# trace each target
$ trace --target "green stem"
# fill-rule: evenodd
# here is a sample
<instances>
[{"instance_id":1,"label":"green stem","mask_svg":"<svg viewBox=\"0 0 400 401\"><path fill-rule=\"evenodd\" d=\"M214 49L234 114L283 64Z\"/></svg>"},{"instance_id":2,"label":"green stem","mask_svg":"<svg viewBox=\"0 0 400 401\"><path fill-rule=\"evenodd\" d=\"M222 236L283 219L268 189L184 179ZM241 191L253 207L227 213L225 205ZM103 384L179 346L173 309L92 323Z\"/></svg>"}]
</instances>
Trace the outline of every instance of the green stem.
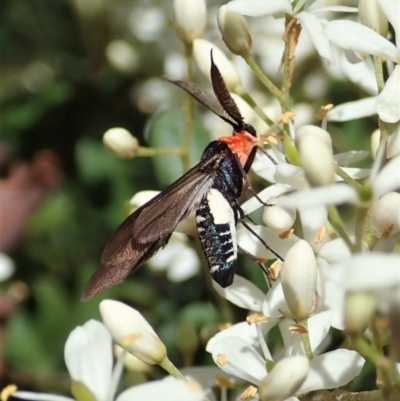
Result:
<instances>
[{"instance_id":1,"label":"green stem","mask_svg":"<svg viewBox=\"0 0 400 401\"><path fill-rule=\"evenodd\" d=\"M371 250L372 251L378 242L379 240L380 239L375 236L373 234L368 242L368 246L369 250Z\"/></svg>"},{"instance_id":2,"label":"green stem","mask_svg":"<svg viewBox=\"0 0 400 401\"><path fill-rule=\"evenodd\" d=\"M178 379L179 379L187 381L186 377L176 368L168 358L169 357L165 357L163 361L160 364L161 367L165 370L172 376ZM209 401L209 399L205 397L203 400L205 401Z\"/></svg>"},{"instance_id":3,"label":"green stem","mask_svg":"<svg viewBox=\"0 0 400 401\"><path fill-rule=\"evenodd\" d=\"M364 231L365 223L368 212L368 208L362 206L362 205L357 208L356 212L356 216L355 235L356 236L355 243L355 250L356 252L360 252L362 251L362 247L364 236Z\"/></svg>"},{"instance_id":4,"label":"green stem","mask_svg":"<svg viewBox=\"0 0 400 401\"><path fill-rule=\"evenodd\" d=\"M254 100L250 95L250 94L246 92L243 88L239 86L236 89L237 94L243 98L254 110L268 125L270 125L274 124L273 120L268 117L264 112L257 104Z\"/></svg>"},{"instance_id":5,"label":"green stem","mask_svg":"<svg viewBox=\"0 0 400 401\"><path fill-rule=\"evenodd\" d=\"M312 360L314 357L311 346L308 330L308 324L307 319L300 319L302 320L298 320L298 323L306 328L307 330L306 332L301 334L302 342L305 352L305 353L309 360Z\"/></svg>"},{"instance_id":6,"label":"green stem","mask_svg":"<svg viewBox=\"0 0 400 401\"><path fill-rule=\"evenodd\" d=\"M275 86L263 72L250 54L251 53L247 53L247 54L243 56L244 59L251 69L256 76L263 84L276 98L280 100L282 96L282 94L280 90Z\"/></svg>"},{"instance_id":7,"label":"green stem","mask_svg":"<svg viewBox=\"0 0 400 401\"><path fill-rule=\"evenodd\" d=\"M138 151L137 152L136 157L150 157L162 155L182 155L183 151L182 152L182 148L157 148L139 147Z\"/></svg>"},{"instance_id":8,"label":"green stem","mask_svg":"<svg viewBox=\"0 0 400 401\"><path fill-rule=\"evenodd\" d=\"M328 209L328 213L329 221L332 226L344 241L351 251L354 252L355 250L355 246L351 241L344 228L343 222L337 209L335 206L329 206Z\"/></svg>"},{"instance_id":9,"label":"green stem","mask_svg":"<svg viewBox=\"0 0 400 401\"><path fill-rule=\"evenodd\" d=\"M181 155L182 161L185 171L187 171L191 168L190 157L190 150L191 136L194 117L194 99L189 93L187 96L186 114L184 132L183 140L182 145L182 151ZM191 44L190 45L186 44L185 47L185 55L187 66L187 79L189 82L193 81L193 71L192 60L193 48Z\"/></svg>"},{"instance_id":10,"label":"green stem","mask_svg":"<svg viewBox=\"0 0 400 401\"><path fill-rule=\"evenodd\" d=\"M383 89L385 84L383 73L382 58L378 56L373 56L375 72L375 74L378 86L378 90L379 94Z\"/></svg>"},{"instance_id":11,"label":"green stem","mask_svg":"<svg viewBox=\"0 0 400 401\"><path fill-rule=\"evenodd\" d=\"M346 182L351 185L355 188L357 189L361 189L362 185L354 179L347 174L341 167L335 164L335 173L339 176Z\"/></svg>"}]
</instances>

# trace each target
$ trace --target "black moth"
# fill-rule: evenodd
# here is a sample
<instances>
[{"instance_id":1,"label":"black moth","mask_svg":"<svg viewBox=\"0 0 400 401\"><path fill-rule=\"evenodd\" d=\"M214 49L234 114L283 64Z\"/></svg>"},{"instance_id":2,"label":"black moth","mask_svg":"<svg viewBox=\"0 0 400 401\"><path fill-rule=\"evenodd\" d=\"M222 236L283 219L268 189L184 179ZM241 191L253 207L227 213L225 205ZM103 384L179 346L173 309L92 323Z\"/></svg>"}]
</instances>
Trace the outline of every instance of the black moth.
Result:
<instances>
[{"instance_id":1,"label":"black moth","mask_svg":"<svg viewBox=\"0 0 400 401\"><path fill-rule=\"evenodd\" d=\"M98 293L121 282L136 269L167 244L178 223L195 210L198 235L213 278L220 286L226 287L232 284L234 278L238 247L236 241L236 224L239 219L253 234L258 237L244 221L244 214L238 203L242 190L243 178L250 187L246 174L252 165L258 146L258 140L254 128L245 122L236 104L230 94L220 72L215 64L211 52L211 79L215 96L208 93L193 83L182 81L170 81L185 90L211 111L233 126L233 135L221 138L210 143L205 150L199 163L170 186L130 215L118 228L108 242L101 256L101 266L92 276L85 288L82 299L86 300ZM279 258L275 252L268 248L273 253Z\"/></svg>"}]
</instances>

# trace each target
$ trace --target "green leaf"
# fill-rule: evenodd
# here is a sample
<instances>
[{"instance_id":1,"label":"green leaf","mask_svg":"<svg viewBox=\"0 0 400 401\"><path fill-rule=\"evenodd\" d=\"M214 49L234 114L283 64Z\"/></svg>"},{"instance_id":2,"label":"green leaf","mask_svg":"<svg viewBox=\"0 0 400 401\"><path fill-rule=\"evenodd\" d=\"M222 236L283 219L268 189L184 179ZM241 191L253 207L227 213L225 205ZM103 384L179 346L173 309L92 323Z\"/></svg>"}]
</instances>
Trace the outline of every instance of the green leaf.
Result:
<instances>
[{"instance_id":1,"label":"green leaf","mask_svg":"<svg viewBox=\"0 0 400 401\"><path fill-rule=\"evenodd\" d=\"M175 109L161 113L154 117L150 122L150 135L149 142L152 147L157 148L166 148L179 147L182 145L185 122L185 114L180 110ZM177 155L154 156L153 161L157 178L161 185L165 187L169 185L183 175L185 171L184 172L181 156ZM192 129L192 133L190 147L190 156L191 164L194 165L198 163L205 148L208 144L210 140L209 135L199 122L194 122Z\"/></svg>"}]
</instances>

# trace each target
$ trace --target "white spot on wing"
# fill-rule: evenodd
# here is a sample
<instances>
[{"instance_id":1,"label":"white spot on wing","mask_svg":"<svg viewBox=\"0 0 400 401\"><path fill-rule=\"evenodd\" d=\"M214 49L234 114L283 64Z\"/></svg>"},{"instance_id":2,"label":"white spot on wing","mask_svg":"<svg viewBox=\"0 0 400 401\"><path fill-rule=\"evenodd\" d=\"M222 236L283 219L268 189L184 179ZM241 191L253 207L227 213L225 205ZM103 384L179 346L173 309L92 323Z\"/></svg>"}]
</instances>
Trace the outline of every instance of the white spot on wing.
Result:
<instances>
[{"instance_id":1,"label":"white spot on wing","mask_svg":"<svg viewBox=\"0 0 400 401\"><path fill-rule=\"evenodd\" d=\"M217 266L214 266L210 268L210 272L211 274L218 270L219 269L219 265L215 265Z\"/></svg>"},{"instance_id":2,"label":"white spot on wing","mask_svg":"<svg viewBox=\"0 0 400 401\"><path fill-rule=\"evenodd\" d=\"M211 188L207 195L207 199L209 208L215 224L229 224L230 232L220 233L220 235L225 235L230 234L232 241L233 250L234 254L233 257L236 258L237 252L236 229L235 226L235 219L233 210L226 199L224 197L218 189Z\"/></svg>"}]
</instances>

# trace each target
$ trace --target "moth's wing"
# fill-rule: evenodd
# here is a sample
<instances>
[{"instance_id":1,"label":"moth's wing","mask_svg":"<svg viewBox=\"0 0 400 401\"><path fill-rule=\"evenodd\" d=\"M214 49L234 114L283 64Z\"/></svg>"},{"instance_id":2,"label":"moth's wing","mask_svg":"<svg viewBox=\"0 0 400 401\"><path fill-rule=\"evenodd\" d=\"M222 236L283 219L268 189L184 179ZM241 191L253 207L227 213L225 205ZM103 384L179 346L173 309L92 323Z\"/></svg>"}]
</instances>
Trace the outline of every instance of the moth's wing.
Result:
<instances>
[{"instance_id":1,"label":"moth's wing","mask_svg":"<svg viewBox=\"0 0 400 401\"><path fill-rule=\"evenodd\" d=\"M233 126L237 125L236 121L232 118L230 114L225 110L215 95L208 92L204 90L195 83L181 80L172 81L174 80L170 80L168 81L180 87L186 91L204 106L218 116Z\"/></svg>"},{"instance_id":2,"label":"moth's wing","mask_svg":"<svg viewBox=\"0 0 400 401\"><path fill-rule=\"evenodd\" d=\"M221 156L216 154L193 168L173 184L147 203L138 209L121 224L108 242L101 256L101 266L92 276L85 288L82 299L85 300L106 289L122 282L131 272L148 259L162 247L166 245L177 224L191 212L201 200L213 183L213 176L210 172L208 166Z\"/></svg>"}]
</instances>

